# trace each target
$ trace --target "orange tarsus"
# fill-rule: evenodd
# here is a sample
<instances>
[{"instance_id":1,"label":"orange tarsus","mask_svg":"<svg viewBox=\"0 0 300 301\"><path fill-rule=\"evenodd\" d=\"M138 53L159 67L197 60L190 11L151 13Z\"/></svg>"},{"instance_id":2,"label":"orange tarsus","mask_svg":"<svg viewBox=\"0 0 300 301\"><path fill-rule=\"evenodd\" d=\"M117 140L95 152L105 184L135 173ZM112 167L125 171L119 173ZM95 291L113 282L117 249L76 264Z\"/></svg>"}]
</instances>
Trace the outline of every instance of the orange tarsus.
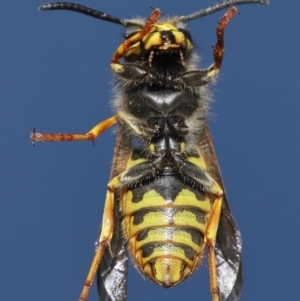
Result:
<instances>
[{"instance_id":1,"label":"orange tarsus","mask_svg":"<svg viewBox=\"0 0 300 301\"><path fill-rule=\"evenodd\" d=\"M115 115L101 122L96 125L89 131L85 134L81 134L59 133L58 134L52 133L36 133L36 129L34 128L30 136L33 145L35 145L35 142L39 141L44 142L55 142L70 141L87 140L92 141L92 142L94 146L94 140L106 130L115 124L118 120L118 115Z\"/></svg>"}]
</instances>

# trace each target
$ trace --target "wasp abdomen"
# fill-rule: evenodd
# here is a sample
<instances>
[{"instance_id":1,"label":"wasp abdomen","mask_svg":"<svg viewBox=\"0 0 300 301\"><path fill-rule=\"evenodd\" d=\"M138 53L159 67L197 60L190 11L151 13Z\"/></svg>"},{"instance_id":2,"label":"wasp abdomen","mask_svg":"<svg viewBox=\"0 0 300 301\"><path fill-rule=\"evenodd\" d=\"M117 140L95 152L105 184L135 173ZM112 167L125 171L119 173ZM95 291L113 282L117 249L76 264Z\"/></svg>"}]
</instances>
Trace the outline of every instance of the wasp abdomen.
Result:
<instances>
[{"instance_id":1,"label":"wasp abdomen","mask_svg":"<svg viewBox=\"0 0 300 301\"><path fill-rule=\"evenodd\" d=\"M197 267L202 257L204 246L204 235L211 207L210 199L208 195L184 183L178 174L165 175L148 184L128 190L124 199L124 214L125 218L123 223L125 235L129 243L129 248L136 265L141 272L154 281L165 287L172 287L190 275Z\"/></svg>"}]
</instances>

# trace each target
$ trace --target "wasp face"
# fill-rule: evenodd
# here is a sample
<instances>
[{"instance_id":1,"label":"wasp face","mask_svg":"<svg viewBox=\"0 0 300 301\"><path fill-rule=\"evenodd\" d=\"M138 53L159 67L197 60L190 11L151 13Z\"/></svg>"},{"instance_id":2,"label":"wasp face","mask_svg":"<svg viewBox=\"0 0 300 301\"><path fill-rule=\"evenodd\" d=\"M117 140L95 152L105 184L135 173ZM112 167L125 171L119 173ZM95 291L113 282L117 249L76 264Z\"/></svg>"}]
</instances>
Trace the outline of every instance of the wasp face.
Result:
<instances>
[{"instance_id":1,"label":"wasp face","mask_svg":"<svg viewBox=\"0 0 300 301\"><path fill-rule=\"evenodd\" d=\"M164 22L166 23L155 24L148 34L147 34L140 40L132 45L124 57L128 61L148 61L150 67L153 65L158 65L165 62L166 60L174 62L178 62L184 65L186 60L190 57L193 47L191 35L183 28L176 26L170 22ZM140 31L135 30L129 33L126 37L131 37Z\"/></svg>"}]
</instances>

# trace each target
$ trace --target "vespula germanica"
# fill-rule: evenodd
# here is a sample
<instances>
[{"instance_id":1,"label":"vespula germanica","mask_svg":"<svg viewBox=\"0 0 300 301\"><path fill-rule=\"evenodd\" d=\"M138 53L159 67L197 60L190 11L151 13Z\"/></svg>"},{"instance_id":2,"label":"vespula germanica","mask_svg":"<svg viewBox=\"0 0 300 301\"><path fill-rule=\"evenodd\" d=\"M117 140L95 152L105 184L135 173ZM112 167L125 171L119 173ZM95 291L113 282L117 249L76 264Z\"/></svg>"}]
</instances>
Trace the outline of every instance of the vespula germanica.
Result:
<instances>
[{"instance_id":1,"label":"vespula germanica","mask_svg":"<svg viewBox=\"0 0 300 301\"><path fill-rule=\"evenodd\" d=\"M191 275L200 264L205 250L207 251L212 301L239 300L242 284L241 235L230 212L216 156L206 121L206 117L210 102L209 85L215 81L222 63L224 48L224 30L237 11L232 5L252 3L268 4L268 0L228 0L216 4L187 16L160 19L160 9L153 9L149 19L120 19L84 6L63 2L44 4L38 9L43 10L65 9L78 12L107 21L119 24L127 28L125 39L117 49L111 60L111 68L118 81L117 86L118 91L113 102L116 113L113 117L99 123L85 134L41 134L34 131L31 135L32 141L58 141L93 140L104 131L117 123L118 133L111 176L107 190L101 233L98 238L96 252L80 297L81 301L87 300L89 289L96 274L99 295L101 300L126 301L127 263L127 249L140 273L163 287L168 288L175 286ZM196 57L191 34L184 28L187 21L202 17L225 8L229 8L217 24L217 41L213 49L214 63L207 69L196 69Z\"/></svg>"}]
</instances>

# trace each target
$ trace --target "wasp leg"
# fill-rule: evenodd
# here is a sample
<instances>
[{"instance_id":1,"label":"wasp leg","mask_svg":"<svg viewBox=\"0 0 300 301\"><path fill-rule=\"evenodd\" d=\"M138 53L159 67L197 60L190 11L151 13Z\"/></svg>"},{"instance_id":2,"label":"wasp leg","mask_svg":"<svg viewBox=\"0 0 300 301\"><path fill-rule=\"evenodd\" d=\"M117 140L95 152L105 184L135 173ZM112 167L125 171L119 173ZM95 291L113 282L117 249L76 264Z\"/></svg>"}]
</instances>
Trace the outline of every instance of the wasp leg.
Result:
<instances>
[{"instance_id":1,"label":"wasp leg","mask_svg":"<svg viewBox=\"0 0 300 301\"><path fill-rule=\"evenodd\" d=\"M216 70L213 65L207 69L191 71L184 73L182 73L179 77L175 78L170 81L173 85L180 85L195 86L199 86L206 85L210 83L215 79L218 74L218 69Z\"/></svg>"},{"instance_id":2,"label":"wasp leg","mask_svg":"<svg viewBox=\"0 0 300 301\"><path fill-rule=\"evenodd\" d=\"M148 178L153 173L153 169L151 167L152 162L144 162L146 163L141 163L131 168L125 172L114 178L108 183L108 186L104 210L102 224L102 228L99 240L98 248L95 254L90 267L88 274L84 283L84 286L79 298L79 301L86 301L88 296L89 290L95 277L98 267L102 259L104 251L107 247L110 248L110 242L112 238L114 225L114 192L116 188L123 187L127 187L141 182L145 177ZM143 173L141 174L141 170Z\"/></svg>"},{"instance_id":3,"label":"wasp leg","mask_svg":"<svg viewBox=\"0 0 300 301\"><path fill-rule=\"evenodd\" d=\"M212 301L219 301L218 293L217 274L216 260L214 246L215 248L215 244L217 233L220 217L222 205L222 196L218 196L215 201L212 210L208 223L205 235L205 244L208 250L208 260L210 275L210 288L212 296Z\"/></svg>"},{"instance_id":4,"label":"wasp leg","mask_svg":"<svg viewBox=\"0 0 300 301\"><path fill-rule=\"evenodd\" d=\"M210 192L218 196L223 194L223 191L219 185L204 169L200 168L196 165L183 159L182 155L178 154L174 154L173 157L175 161L175 164L184 180L188 182L193 186L197 186L205 191Z\"/></svg>"},{"instance_id":5,"label":"wasp leg","mask_svg":"<svg viewBox=\"0 0 300 301\"><path fill-rule=\"evenodd\" d=\"M198 86L205 85L213 81L216 76L217 76L218 72L217 73L215 69L213 64L211 67L207 69L190 71L183 73L179 76L175 78L163 79L167 84L178 86L182 85L193 86ZM141 81L145 80L149 82L157 83L158 81L162 81L159 74L149 71L144 67L133 64L128 64L124 65L120 64L112 64L111 67L113 72L118 76L131 81Z\"/></svg>"},{"instance_id":6,"label":"wasp leg","mask_svg":"<svg viewBox=\"0 0 300 301\"><path fill-rule=\"evenodd\" d=\"M89 290L95 277L97 270L102 258L104 252L107 247L110 248L110 243L112 238L114 225L114 190L121 185L120 184L119 177L115 177L108 183L108 187L106 197L104 210L102 224L102 228L99 240L99 244L91 264L88 274L84 283L84 286L79 298L79 301L86 301L88 296Z\"/></svg>"},{"instance_id":7,"label":"wasp leg","mask_svg":"<svg viewBox=\"0 0 300 301\"><path fill-rule=\"evenodd\" d=\"M30 136L33 146L37 141L48 142L56 142L67 141L88 140L93 141L106 130L115 124L118 120L118 115L116 115L99 123L95 126L89 131L85 134L65 134L61 133L57 134L51 133L36 133L34 129Z\"/></svg>"},{"instance_id":8,"label":"wasp leg","mask_svg":"<svg viewBox=\"0 0 300 301\"><path fill-rule=\"evenodd\" d=\"M145 69L141 68L137 65L131 64L131 66L124 65L118 62L119 59L126 55L131 46L135 43L139 42L144 36L148 34L158 19L162 12L158 9L153 9L151 14L146 23L144 27L141 31L129 38L124 41L117 49L112 58L111 63L111 67L114 72L118 75L124 78L129 79L136 81L140 81L144 79L147 75L147 71Z\"/></svg>"},{"instance_id":9,"label":"wasp leg","mask_svg":"<svg viewBox=\"0 0 300 301\"><path fill-rule=\"evenodd\" d=\"M148 152L140 153L136 155L135 159L131 159L128 164L135 164L135 160L141 160L145 162L137 163L128 169L123 172L118 176L119 180L119 187L127 187L127 188L139 186L143 184L143 181L149 181L156 178L158 176L163 158L162 156L157 156L153 157L153 160L149 161L149 157L147 157ZM150 152L148 156L151 156Z\"/></svg>"},{"instance_id":10,"label":"wasp leg","mask_svg":"<svg viewBox=\"0 0 300 301\"><path fill-rule=\"evenodd\" d=\"M124 65L119 63L114 63L116 64L111 64L111 68L114 73L118 76L123 78L127 80L140 82L146 80L144 81L156 83L159 82L164 81L171 84L178 85L182 85L182 80L180 83L180 78L172 80L174 79L169 80L164 78L160 74L156 72L152 72L147 68L143 66L138 65L129 63Z\"/></svg>"},{"instance_id":11,"label":"wasp leg","mask_svg":"<svg viewBox=\"0 0 300 301\"><path fill-rule=\"evenodd\" d=\"M218 72L221 66L223 58L225 48L224 47L224 35L225 29L231 20L238 12L238 11L235 7L231 7L224 15L220 20L218 23L217 28L217 42L213 48L213 54L215 63L210 67L212 67Z\"/></svg>"},{"instance_id":12,"label":"wasp leg","mask_svg":"<svg viewBox=\"0 0 300 301\"><path fill-rule=\"evenodd\" d=\"M184 84L190 86L196 86L205 85L213 81L214 78L218 75L220 67L221 67L224 54L224 35L225 29L231 20L238 12L238 11L235 7L231 7L223 16L218 23L217 28L217 43L213 47L214 64L211 65L208 69L191 71L184 73L179 77L172 80L172 83L177 84Z\"/></svg>"},{"instance_id":13,"label":"wasp leg","mask_svg":"<svg viewBox=\"0 0 300 301\"><path fill-rule=\"evenodd\" d=\"M111 68L112 70L116 75L128 80L135 81L142 81L148 77L148 70L145 68L138 65L132 64L126 64L124 65L117 63L113 64L111 64Z\"/></svg>"},{"instance_id":14,"label":"wasp leg","mask_svg":"<svg viewBox=\"0 0 300 301\"><path fill-rule=\"evenodd\" d=\"M159 168L156 168L154 164L151 162L145 162L143 163L137 164L137 165L131 168L120 175L120 181L122 186L127 187L133 187L137 186L142 185L143 181L151 181L149 180L154 179L158 176L159 172Z\"/></svg>"},{"instance_id":15,"label":"wasp leg","mask_svg":"<svg viewBox=\"0 0 300 301\"><path fill-rule=\"evenodd\" d=\"M111 61L111 65L118 64L118 60L124 56L128 51L133 44L139 42L144 36L148 34L158 19L162 12L158 9L153 9L151 14L146 23L143 29L136 34L129 38L124 41L117 49L113 56Z\"/></svg>"}]
</instances>

